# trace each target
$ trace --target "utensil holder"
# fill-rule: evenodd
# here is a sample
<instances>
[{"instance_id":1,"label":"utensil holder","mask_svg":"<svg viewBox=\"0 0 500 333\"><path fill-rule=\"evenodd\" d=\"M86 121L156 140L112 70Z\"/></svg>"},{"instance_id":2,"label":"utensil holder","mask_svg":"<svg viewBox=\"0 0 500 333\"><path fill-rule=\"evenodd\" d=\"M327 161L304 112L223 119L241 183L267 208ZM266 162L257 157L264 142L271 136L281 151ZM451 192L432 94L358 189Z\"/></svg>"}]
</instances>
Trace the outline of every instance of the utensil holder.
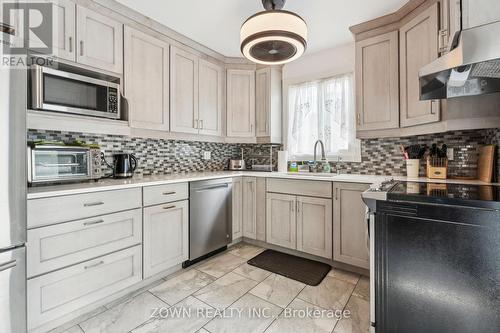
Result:
<instances>
[{"instance_id":1,"label":"utensil holder","mask_svg":"<svg viewBox=\"0 0 500 333\"><path fill-rule=\"evenodd\" d=\"M419 159L408 159L406 160L407 176L409 178L417 178L419 177L419 173L420 161Z\"/></svg>"}]
</instances>

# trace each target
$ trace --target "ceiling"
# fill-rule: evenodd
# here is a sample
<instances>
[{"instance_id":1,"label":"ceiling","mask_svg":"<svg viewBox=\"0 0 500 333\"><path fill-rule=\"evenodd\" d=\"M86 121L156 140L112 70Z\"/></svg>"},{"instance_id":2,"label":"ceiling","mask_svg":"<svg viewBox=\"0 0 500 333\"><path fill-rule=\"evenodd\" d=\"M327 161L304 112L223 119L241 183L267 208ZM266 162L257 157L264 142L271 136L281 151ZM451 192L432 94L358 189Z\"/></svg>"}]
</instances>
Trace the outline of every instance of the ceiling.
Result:
<instances>
[{"instance_id":1,"label":"ceiling","mask_svg":"<svg viewBox=\"0 0 500 333\"><path fill-rule=\"evenodd\" d=\"M248 17L259 11L263 10L261 0L116 0L119 2L151 18L215 51L230 57L241 57L239 46L239 33L241 25ZM409 0L288 0L283 9L293 11L305 18L309 28L308 53L312 53L352 41L348 27L395 11Z\"/></svg>"}]
</instances>

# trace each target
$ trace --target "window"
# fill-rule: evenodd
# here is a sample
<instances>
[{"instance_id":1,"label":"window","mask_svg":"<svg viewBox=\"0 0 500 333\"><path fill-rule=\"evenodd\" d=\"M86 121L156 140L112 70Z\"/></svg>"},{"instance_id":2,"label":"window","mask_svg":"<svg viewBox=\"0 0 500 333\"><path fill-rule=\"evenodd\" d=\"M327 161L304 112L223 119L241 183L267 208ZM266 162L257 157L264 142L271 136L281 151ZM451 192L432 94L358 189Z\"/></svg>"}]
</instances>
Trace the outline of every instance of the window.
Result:
<instances>
[{"instance_id":1,"label":"window","mask_svg":"<svg viewBox=\"0 0 500 333\"><path fill-rule=\"evenodd\" d=\"M339 158L345 161L361 162L360 151L360 142L355 138L356 133L353 85L353 75L351 73L329 78L289 86L288 95L289 112L288 121L288 132L287 149L292 160L312 160L315 141L319 139L323 141L328 159L334 161Z\"/></svg>"}]
</instances>

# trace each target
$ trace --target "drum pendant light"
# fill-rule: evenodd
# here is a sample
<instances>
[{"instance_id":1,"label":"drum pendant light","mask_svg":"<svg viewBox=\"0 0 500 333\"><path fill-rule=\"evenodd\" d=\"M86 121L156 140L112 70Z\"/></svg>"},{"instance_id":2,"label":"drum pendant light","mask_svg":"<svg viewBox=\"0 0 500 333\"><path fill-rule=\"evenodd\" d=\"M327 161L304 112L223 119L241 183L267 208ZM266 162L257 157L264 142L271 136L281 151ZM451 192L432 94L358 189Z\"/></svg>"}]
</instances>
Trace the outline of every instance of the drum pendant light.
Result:
<instances>
[{"instance_id":1,"label":"drum pendant light","mask_svg":"<svg viewBox=\"0 0 500 333\"><path fill-rule=\"evenodd\" d=\"M262 0L263 5L266 10L253 15L244 22L241 28L241 51L246 58L256 63L267 65L278 65L290 62L300 57L305 51L307 47L307 25L301 17L293 12L282 10L286 0Z\"/></svg>"}]
</instances>

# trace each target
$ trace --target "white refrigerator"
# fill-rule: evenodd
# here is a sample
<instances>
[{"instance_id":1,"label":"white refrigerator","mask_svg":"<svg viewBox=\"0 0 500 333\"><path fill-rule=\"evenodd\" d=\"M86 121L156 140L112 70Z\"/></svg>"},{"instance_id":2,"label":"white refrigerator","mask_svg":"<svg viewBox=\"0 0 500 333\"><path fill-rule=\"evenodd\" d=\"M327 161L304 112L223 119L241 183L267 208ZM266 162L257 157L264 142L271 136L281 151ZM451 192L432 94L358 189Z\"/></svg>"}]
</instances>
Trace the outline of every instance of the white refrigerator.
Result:
<instances>
[{"instance_id":1,"label":"white refrigerator","mask_svg":"<svg viewBox=\"0 0 500 333\"><path fill-rule=\"evenodd\" d=\"M25 246L26 238L26 189L27 185L26 176L26 130L27 70L22 68L13 69L0 64L0 333L26 333L26 250ZM6 28L1 30L0 40L5 41ZM0 57L4 57L2 46L0 44Z\"/></svg>"}]
</instances>

